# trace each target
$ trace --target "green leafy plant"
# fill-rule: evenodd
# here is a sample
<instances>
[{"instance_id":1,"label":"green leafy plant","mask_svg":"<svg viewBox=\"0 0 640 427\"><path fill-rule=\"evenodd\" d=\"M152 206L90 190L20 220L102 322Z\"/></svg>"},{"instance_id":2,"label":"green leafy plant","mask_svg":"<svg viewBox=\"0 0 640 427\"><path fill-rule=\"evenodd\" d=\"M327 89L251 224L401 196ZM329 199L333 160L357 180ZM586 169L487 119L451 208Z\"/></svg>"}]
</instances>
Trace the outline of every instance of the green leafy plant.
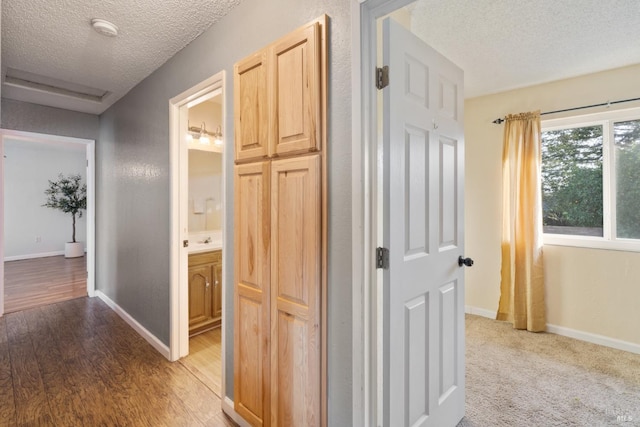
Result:
<instances>
[{"instance_id":1,"label":"green leafy plant","mask_svg":"<svg viewBox=\"0 0 640 427\"><path fill-rule=\"evenodd\" d=\"M47 202L41 206L59 210L65 213L72 214L73 224L72 242L76 244L76 217L81 219L83 210L86 210L86 184L81 184L81 176L78 174L73 174L66 177L62 174L58 174L58 179L54 181L49 180L49 187L44 191L47 196Z\"/></svg>"}]
</instances>

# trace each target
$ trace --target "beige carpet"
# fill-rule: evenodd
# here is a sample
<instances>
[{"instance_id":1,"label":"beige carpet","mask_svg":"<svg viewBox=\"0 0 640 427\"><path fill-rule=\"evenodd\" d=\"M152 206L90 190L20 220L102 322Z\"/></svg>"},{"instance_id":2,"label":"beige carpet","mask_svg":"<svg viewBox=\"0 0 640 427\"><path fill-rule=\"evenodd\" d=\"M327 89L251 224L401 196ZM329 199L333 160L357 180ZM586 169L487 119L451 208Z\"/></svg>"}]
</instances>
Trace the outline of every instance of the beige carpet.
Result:
<instances>
[{"instance_id":1,"label":"beige carpet","mask_svg":"<svg viewBox=\"0 0 640 427\"><path fill-rule=\"evenodd\" d=\"M617 350L547 333L532 333L514 330L510 324L467 314L466 321L467 332L466 351L466 415L457 427L534 426L538 427L553 426L640 426L640 355Z\"/></svg>"}]
</instances>

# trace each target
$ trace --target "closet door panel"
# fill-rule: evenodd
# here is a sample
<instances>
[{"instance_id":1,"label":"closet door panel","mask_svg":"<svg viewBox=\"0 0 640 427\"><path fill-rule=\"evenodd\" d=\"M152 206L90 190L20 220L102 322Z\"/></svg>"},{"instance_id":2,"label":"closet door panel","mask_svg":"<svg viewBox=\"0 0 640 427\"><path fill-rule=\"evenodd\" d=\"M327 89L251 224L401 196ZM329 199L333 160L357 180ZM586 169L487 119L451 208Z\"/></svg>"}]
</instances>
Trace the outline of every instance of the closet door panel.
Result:
<instances>
[{"instance_id":1,"label":"closet door panel","mask_svg":"<svg viewBox=\"0 0 640 427\"><path fill-rule=\"evenodd\" d=\"M234 327L234 356L235 410L253 426L269 426L270 390L270 358L269 331L270 317L269 302L270 298L269 229L270 220L269 185L269 161L235 166L235 217L234 254L235 258Z\"/></svg>"},{"instance_id":2,"label":"closet door panel","mask_svg":"<svg viewBox=\"0 0 640 427\"><path fill-rule=\"evenodd\" d=\"M269 105L267 89L268 84L267 77L267 56L266 51L261 51L235 64L234 69L234 108L235 144L235 161L245 161L266 158L269 154Z\"/></svg>"},{"instance_id":3,"label":"closet door panel","mask_svg":"<svg viewBox=\"0 0 640 427\"><path fill-rule=\"evenodd\" d=\"M320 80L321 73L320 48L320 27L317 21L290 34L279 41L270 48L271 82L271 103L274 116L273 122L272 155L300 153L320 150L320 115L321 111Z\"/></svg>"},{"instance_id":4,"label":"closet door panel","mask_svg":"<svg viewBox=\"0 0 640 427\"><path fill-rule=\"evenodd\" d=\"M316 155L272 161L271 182L271 314L272 318L271 337L271 425L297 425L314 426L320 424L320 304L321 268L321 198L320 157Z\"/></svg>"}]
</instances>

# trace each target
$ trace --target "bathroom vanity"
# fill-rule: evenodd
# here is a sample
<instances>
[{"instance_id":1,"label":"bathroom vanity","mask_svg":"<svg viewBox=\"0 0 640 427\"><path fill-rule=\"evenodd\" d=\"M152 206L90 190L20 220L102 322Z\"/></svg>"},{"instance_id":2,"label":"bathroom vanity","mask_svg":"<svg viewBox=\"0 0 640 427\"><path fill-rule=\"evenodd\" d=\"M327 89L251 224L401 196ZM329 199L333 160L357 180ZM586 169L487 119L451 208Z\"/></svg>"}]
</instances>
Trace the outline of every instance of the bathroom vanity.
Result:
<instances>
[{"instance_id":1,"label":"bathroom vanity","mask_svg":"<svg viewBox=\"0 0 640 427\"><path fill-rule=\"evenodd\" d=\"M188 257L189 315L189 335L192 336L221 325L222 311L222 249L212 250L202 249L191 252Z\"/></svg>"}]
</instances>

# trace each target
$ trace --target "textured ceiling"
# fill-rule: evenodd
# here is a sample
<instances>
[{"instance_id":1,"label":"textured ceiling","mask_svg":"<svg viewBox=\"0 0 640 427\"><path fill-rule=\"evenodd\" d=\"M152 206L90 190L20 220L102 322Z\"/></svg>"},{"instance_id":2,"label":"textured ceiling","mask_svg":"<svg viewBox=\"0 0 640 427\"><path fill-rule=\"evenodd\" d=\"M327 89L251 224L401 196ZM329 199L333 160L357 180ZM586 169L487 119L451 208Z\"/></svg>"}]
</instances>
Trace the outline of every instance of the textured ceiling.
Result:
<instances>
[{"instance_id":1,"label":"textured ceiling","mask_svg":"<svg viewBox=\"0 0 640 427\"><path fill-rule=\"evenodd\" d=\"M99 114L234 7L239 0L2 0L2 35L3 97ZM413 27L432 46L465 70L465 96L472 97L633 64L640 63L640 0L419 0L412 8ZM82 86L110 92L101 102L50 94L45 91L27 90L4 84L6 67L41 75ZM95 17L110 20L119 27L120 35L116 38L108 38L95 33L88 23Z\"/></svg>"},{"instance_id":2,"label":"textured ceiling","mask_svg":"<svg viewBox=\"0 0 640 427\"><path fill-rule=\"evenodd\" d=\"M412 28L430 45L465 70L465 97L473 97L629 65L640 63L640 0L538 0L534 1L516 0L419 0L410 9L412 16Z\"/></svg>"},{"instance_id":3,"label":"textured ceiling","mask_svg":"<svg viewBox=\"0 0 640 427\"><path fill-rule=\"evenodd\" d=\"M7 67L109 92L102 102L83 100L3 85L2 96L21 100L94 113L102 112L238 4L239 0L2 0L2 49L3 83ZM119 29L119 36L115 38L105 37L95 32L90 25L91 18L101 18L113 22Z\"/></svg>"}]
</instances>

